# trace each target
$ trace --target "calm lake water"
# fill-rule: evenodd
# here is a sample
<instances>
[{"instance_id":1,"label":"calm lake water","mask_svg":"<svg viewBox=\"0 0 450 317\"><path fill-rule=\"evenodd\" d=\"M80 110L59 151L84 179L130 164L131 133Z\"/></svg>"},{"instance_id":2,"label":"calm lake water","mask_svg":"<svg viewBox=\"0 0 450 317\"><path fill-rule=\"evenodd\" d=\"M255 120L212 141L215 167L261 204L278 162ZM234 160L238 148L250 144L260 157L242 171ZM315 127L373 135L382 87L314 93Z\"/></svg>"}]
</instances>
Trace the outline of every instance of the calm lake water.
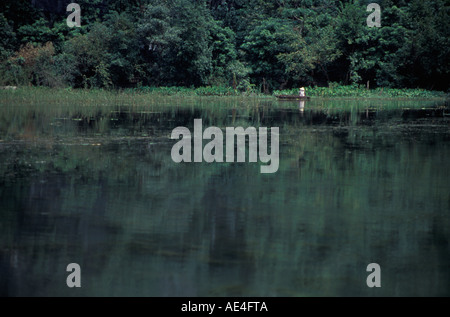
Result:
<instances>
[{"instance_id":1,"label":"calm lake water","mask_svg":"<svg viewBox=\"0 0 450 317\"><path fill-rule=\"evenodd\" d=\"M106 105L90 108L83 105L2 104L0 115L0 295L8 296L450 296L450 110L448 104L432 101L332 100L314 100L304 103L246 99L170 99L150 106ZM260 174L260 163L173 163L170 152L176 141L169 138L174 127L185 126L192 131L195 118L203 119L203 127L280 127L280 166L275 174ZM370 262L381 265L381 288L368 288L366 267ZM81 267L81 288L67 288L68 263L78 263Z\"/></svg>"}]
</instances>

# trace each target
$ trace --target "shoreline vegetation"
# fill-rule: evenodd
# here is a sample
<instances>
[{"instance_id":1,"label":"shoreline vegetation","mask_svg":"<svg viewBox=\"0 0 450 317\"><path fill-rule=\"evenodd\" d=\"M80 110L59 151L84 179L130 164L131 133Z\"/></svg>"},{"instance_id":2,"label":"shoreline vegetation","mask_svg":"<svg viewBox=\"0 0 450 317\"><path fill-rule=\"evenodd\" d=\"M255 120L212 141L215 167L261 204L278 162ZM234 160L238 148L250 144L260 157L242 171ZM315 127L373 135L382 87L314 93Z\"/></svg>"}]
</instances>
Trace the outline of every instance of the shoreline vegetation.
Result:
<instances>
[{"instance_id":1,"label":"shoreline vegetation","mask_svg":"<svg viewBox=\"0 0 450 317\"><path fill-rule=\"evenodd\" d=\"M93 102L98 101L102 103L130 100L132 103L139 102L137 103L145 102L148 97L161 98L169 97L173 98L212 97L238 97L247 98L270 99L276 100L276 96L283 95L298 95L298 89L276 90L271 94L264 94L253 91L242 92L231 87L221 86L211 86L194 88L178 87L151 87L129 88L117 90L107 89L88 89L56 88L25 86L20 87L1 87L0 92L0 104L7 104L19 100L24 103L35 102L71 102L69 101L79 102L86 100ZM409 89L385 88L367 89L362 86L352 85L348 86L333 84L328 87L306 87L306 95L313 98L333 98L340 99L344 98L361 99L433 99L450 100L450 94L440 91L434 91L422 89Z\"/></svg>"}]
</instances>

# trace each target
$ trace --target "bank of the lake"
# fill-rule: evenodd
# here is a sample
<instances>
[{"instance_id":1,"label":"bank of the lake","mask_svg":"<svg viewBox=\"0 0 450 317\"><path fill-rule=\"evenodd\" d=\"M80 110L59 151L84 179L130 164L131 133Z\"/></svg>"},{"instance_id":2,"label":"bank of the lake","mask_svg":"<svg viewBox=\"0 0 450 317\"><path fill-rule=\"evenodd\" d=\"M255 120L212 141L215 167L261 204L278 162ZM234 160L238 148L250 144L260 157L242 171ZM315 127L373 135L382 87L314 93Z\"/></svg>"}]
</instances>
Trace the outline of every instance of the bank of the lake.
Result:
<instances>
[{"instance_id":1,"label":"bank of the lake","mask_svg":"<svg viewBox=\"0 0 450 317\"><path fill-rule=\"evenodd\" d=\"M88 105L93 104L109 104L142 105L152 103L157 103L166 98L173 98L177 99L204 97L242 98L246 100L253 99L275 99L279 95L298 95L298 89L283 90L275 91L270 95L258 93L254 91L241 92L230 87L200 87L196 88L174 87L146 87L117 90L91 89L68 89L37 87L18 87L14 89L0 89L0 103L4 104L27 103L33 103L40 102L52 104L67 103ZM441 100L450 99L450 94L444 92L419 89L400 89L386 88L368 89L356 86L331 85L330 87L306 87L306 94L313 98L351 98L382 99L432 99Z\"/></svg>"}]
</instances>

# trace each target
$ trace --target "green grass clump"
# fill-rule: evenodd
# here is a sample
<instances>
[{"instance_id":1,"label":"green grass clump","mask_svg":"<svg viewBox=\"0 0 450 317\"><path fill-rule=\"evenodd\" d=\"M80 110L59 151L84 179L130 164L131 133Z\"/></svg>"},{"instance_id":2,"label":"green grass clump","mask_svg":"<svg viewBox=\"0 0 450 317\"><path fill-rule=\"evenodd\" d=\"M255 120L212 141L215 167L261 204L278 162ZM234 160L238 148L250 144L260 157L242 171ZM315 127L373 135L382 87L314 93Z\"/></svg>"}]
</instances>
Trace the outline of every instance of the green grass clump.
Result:
<instances>
[{"instance_id":1,"label":"green grass clump","mask_svg":"<svg viewBox=\"0 0 450 317\"><path fill-rule=\"evenodd\" d=\"M348 86L333 84L328 87L305 87L306 93L307 96L316 97L322 97L326 98L333 97L352 97L375 98L444 98L449 96L446 93L438 91L432 91L421 89L407 89L385 88L367 89L363 86L353 85ZM298 88L283 90L279 91L279 90L274 91L273 95L298 95Z\"/></svg>"},{"instance_id":2,"label":"green grass clump","mask_svg":"<svg viewBox=\"0 0 450 317\"><path fill-rule=\"evenodd\" d=\"M241 96L247 94L231 87L223 86L206 86L204 87L193 88L179 87L143 87L128 89L124 90L127 92L141 93L145 93L153 95L166 96Z\"/></svg>"}]
</instances>

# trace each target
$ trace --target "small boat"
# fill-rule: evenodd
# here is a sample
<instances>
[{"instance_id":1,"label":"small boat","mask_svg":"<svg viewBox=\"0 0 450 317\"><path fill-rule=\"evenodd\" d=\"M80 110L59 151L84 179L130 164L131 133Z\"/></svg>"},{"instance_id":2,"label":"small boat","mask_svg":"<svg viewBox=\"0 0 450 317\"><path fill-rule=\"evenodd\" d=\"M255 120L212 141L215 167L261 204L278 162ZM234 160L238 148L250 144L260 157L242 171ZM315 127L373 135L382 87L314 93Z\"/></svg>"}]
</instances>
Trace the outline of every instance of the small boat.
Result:
<instances>
[{"instance_id":1,"label":"small boat","mask_svg":"<svg viewBox=\"0 0 450 317\"><path fill-rule=\"evenodd\" d=\"M275 97L279 100L288 101L297 100L301 100L305 101L306 100L310 100L310 97L308 96L290 95L278 95Z\"/></svg>"}]
</instances>

